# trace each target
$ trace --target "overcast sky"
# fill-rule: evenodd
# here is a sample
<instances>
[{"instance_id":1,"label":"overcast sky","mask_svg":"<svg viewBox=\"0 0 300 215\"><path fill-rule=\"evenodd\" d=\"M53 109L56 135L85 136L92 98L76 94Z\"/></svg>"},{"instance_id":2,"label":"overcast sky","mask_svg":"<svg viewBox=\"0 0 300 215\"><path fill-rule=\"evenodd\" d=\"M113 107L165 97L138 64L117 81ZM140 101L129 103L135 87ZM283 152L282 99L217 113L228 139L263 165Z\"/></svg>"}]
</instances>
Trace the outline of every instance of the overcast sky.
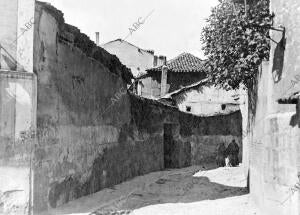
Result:
<instances>
[{"instance_id":1,"label":"overcast sky","mask_svg":"<svg viewBox=\"0 0 300 215\"><path fill-rule=\"evenodd\" d=\"M152 13L139 28L130 35L126 40L144 49L153 49L157 55L166 55L168 60L183 52L189 52L203 59L201 47L200 36L201 30L205 24L205 19L209 16L211 7L217 4L218 0L46 0L63 12L66 22L77 27L95 41L95 32L100 31L100 44L108 42L119 38L124 39L130 32L129 28L133 28L132 25L139 20L140 17L144 18L150 13Z\"/></svg>"}]
</instances>

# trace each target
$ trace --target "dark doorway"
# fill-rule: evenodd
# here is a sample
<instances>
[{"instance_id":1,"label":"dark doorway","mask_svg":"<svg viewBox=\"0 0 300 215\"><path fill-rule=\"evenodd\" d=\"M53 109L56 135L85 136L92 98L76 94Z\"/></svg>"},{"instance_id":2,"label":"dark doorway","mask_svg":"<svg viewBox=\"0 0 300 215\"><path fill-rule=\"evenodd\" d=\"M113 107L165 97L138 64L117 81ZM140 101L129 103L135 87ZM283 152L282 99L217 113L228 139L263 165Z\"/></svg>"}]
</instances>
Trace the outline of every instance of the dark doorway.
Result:
<instances>
[{"instance_id":1,"label":"dark doorway","mask_svg":"<svg viewBox=\"0 0 300 215\"><path fill-rule=\"evenodd\" d=\"M164 124L164 164L165 168L174 168L177 166L175 160L176 160L175 151L175 142L173 138L173 125L171 124Z\"/></svg>"}]
</instances>

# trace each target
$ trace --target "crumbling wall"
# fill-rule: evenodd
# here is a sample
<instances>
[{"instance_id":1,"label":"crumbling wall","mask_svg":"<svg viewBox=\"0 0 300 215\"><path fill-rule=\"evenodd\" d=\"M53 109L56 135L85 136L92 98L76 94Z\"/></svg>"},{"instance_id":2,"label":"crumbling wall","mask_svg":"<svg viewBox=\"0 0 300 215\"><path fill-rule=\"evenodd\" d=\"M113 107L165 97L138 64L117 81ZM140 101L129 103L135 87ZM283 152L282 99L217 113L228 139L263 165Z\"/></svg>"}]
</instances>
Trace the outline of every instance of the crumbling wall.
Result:
<instances>
[{"instance_id":1,"label":"crumbling wall","mask_svg":"<svg viewBox=\"0 0 300 215\"><path fill-rule=\"evenodd\" d=\"M37 143L35 148L34 177L33 193L34 199L34 210L37 215L41 211L56 207L74 199L96 192L103 188L112 186L134 176L142 174L163 168L161 152L160 138L155 131L137 134L134 125L131 120L130 104L127 93L127 85L131 78L131 73L116 57L111 55L103 49L98 47L76 28L64 23L63 14L49 4L38 2L36 9L34 40L34 71L37 75Z\"/></svg>"}]
</instances>

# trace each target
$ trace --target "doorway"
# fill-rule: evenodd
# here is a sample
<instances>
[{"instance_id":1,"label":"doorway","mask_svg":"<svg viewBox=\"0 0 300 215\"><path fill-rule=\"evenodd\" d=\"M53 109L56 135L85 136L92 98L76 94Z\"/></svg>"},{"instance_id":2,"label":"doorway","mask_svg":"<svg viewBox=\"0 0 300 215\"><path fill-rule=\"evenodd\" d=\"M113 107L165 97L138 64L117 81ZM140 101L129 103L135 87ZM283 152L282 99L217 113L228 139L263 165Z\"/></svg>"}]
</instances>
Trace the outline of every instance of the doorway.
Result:
<instances>
[{"instance_id":1,"label":"doorway","mask_svg":"<svg viewBox=\"0 0 300 215\"><path fill-rule=\"evenodd\" d=\"M176 148L175 142L173 136L173 127L175 127L171 124L164 124L164 167L167 168L176 168L176 163L175 146Z\"/></svg>"}]
</instances>

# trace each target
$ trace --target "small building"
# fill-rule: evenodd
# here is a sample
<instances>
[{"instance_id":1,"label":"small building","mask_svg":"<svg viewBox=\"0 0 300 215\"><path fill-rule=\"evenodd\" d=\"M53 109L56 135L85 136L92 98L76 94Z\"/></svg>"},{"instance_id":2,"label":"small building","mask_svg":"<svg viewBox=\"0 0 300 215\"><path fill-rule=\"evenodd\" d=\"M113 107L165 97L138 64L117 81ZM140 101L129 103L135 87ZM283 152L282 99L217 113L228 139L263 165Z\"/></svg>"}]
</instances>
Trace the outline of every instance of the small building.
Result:
<instances>
[{"instance_id":1,"label":"small building","mask_svg":"<svg viewBox=\"0 0 300 215\"><path fill-rule=\"evenodd\" d=\"M224 89L216 87L208 83L206 78L193 84L189 85L177 90L167 94L163 96L159 99L161 102L176 106L178 107L180 111L191 113L195 115L204 116L220 115L229 114L236 111L240 110L240 104L238 94L238 92L233 90L227 91Z\"/></svg>"},{"instance_id":2,"label":"small building","mask_svg":"<svg viewBox=\"0 0 300 215\"><path fill-rule=\"evenodd\" d=\"M147 70L147 75L141 77L139 80L148 79L147 83L150 85L143 85L139 91L141 92L141 96L148 97L160 98L166 94L177 90L181 88L192 84L205 78L206 74L204 67L205 61L189 53L183 53L171 60L167 61L165 65L161 65L148 69Z\"/></svg>"},{"instance_id":3,"label":"small building","mask_svg":"<svg viewBox=\"0 0 300 215\"><path fill-rule=\"evenodd\" d=\"M151 67L157 66L157 61L158 57L154 55L154 51L152 50L145 50L134 45L124 40L120 39L117 39L106 43L100 46L103 48L111 54L116 55L123 64L130 68L132 73L134 77L138 77L141 75L146 73L146 69L153 68Z\"/></svg>"},{"instance_id":4,"label":"small building","mask_svg":"<svg viewBox=\"0 0 300 215\"><path fill-rule=\"evenodd\" d=\"M130 68L134 78L139 79L139 82L134 82L136 86L134 88L136 94L151 98L151 91L148 90L152 84L151 79L147 78L140 78L146 76L146 70L154 67L158 67L166 63L166 57L161 55L160 56L154 55L154 50L146 50L136 46L124 40L120 39L117 39L106 43L100 46L111 54L115 55L118 57L122 64L126 65L126 67Z\"/></svg>"}]
</instances>

